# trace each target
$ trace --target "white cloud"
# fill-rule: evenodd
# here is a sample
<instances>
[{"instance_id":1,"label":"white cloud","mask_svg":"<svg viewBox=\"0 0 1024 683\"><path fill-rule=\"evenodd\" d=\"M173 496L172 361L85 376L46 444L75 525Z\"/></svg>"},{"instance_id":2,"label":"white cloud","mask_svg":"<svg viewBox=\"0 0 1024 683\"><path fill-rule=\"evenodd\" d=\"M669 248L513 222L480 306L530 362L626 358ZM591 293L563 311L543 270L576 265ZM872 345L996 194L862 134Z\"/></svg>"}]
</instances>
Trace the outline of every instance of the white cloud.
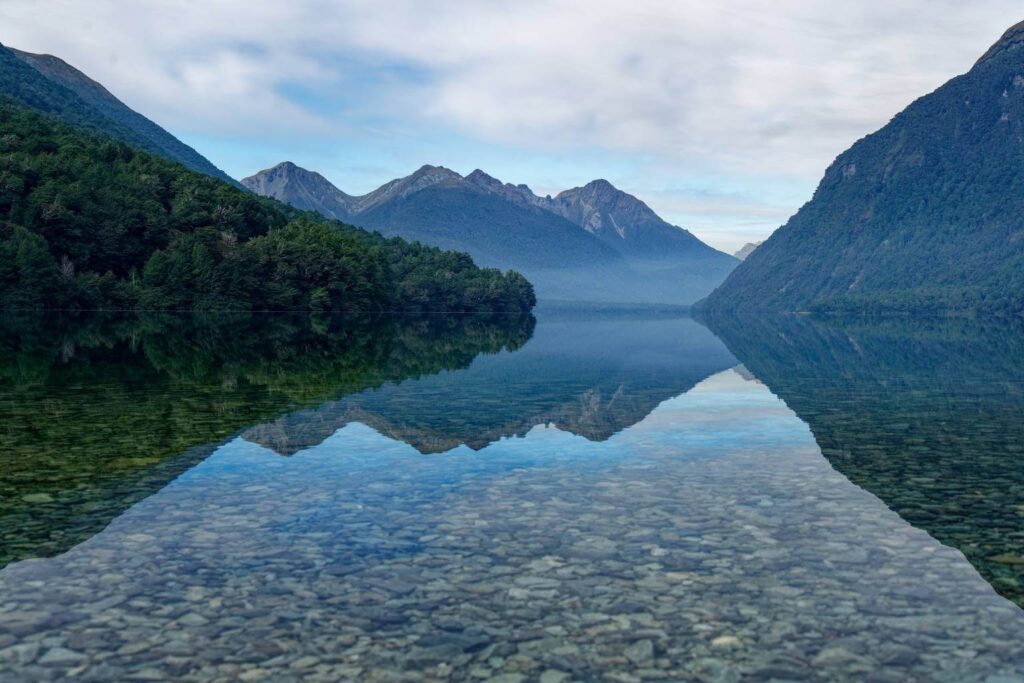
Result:
<instances>
[{"instance_id":1,"label":"white cloud","mask_svg":"<svg viewBox=\"0 0 1024 683\"><path fill-rule=\"evenodd\" d=\"M710 175L776 182L785 177L810 189L828 163L857 138L879 127L911 101L965 70L1010 25L1022 19L1019 0L864 0L842 3L813 0L505 0L293 0L289 2L153 0L0 0L0 41L25 49L58 54L110 87L123 100L177 131L256 138L320 137L327 144L351 135L411 138L423 131L444 131L463 140L569 156L598 150L650 162L661 176L648 187L652 197L673 172L684 180ZM767 201L765 210L776 216L779 202ZM643 181L629 189L644 195Z\"/></svg>"}]
</instances>

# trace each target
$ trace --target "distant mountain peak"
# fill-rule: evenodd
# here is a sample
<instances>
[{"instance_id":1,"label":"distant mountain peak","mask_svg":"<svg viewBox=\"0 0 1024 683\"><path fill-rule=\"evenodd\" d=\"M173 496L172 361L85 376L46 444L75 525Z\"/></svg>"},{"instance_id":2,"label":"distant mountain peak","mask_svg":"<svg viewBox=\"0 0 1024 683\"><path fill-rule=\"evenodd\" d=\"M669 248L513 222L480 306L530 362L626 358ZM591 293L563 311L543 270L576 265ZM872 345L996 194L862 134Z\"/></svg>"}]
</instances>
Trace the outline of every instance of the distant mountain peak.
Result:
<instances>
[{"instance_id":1,"label":"distant mountain peak","mask_svg":"<svg viewBox=\"0 0 1024 683\"><path fill-rule=\"evenodd\" d=\"M588 183L584 187L584 189L588 189L605 192L611 191L612 192L623 192L617 188L609 181L603 178L601 179L596 179Z\"/></svg>"},{"instance_id":2,"label":"distant mountain peak","mask_svg":"<svg viewBox=\"0 0 1024 683\"><path fill-rule=\"evenodd\" d=\"M561 192L550 203L551 209L592 233L615 240L628 240L642 233L658 232L670 236L676 233L695 239L687 231L668 224L640 199L619 189L606 179L597 179L583 186Z\"/></svg>"},{"instance_id":3,"label":"distant mountain peak","mask_svg":"<svg viewBox=\"0 0 1024 683\"><path fill-rule=\"evenodd\" d=\"M290 161L284 161L240 181L243 186L261 196L269 196L304 210L315 210L330 218L346 220L350 217L354 198L338 189L319 173L302 168Z\"/></svg>"},{"instance_id":4,"label":"distant mountain peak","mask_svg":"<svg viewBox=\"0 0 1024 683\"><path fill-rule=\"evenodd\" d=\"M488 187L498 186L499 187L504 186L504 183L480 169L476 169L465 177L466 180L475 184Z\"/></svg>"},{"instance_id":5,"label":"distant mountain peak","mask_svg":"<svg viewBox=\"0 0 1024 683\"><path fill-rule=\"evenodd\" d=\"M739 260L744 260L765 241L763 240L759 241L746 243L743 247L733 254Z\"/></svg>"},{"instance_id":6,"label":"distant mountain peak","mask_svg":"<svg viewBox=\"0 0 1024 683\"><path fill-rule=\"evenodd\" d=\"M374 191L356 199L352 207L353 213L358 213L367 211L374 207L394 199L400 199L437 185L454 185L466 182L461 175L443 166L436 166L427 164L422 166L409 176L392 180Z\"/></svg>"},{"instance_id":7,"label":"distant mountain peak","mask_svg":"<svg viewBox=\"0 0 1024 683\"><path fill-rule=\"evenodd\" d=\"M443 166L423 165L408 177L396 179L382 188L390 188L401 195L405 196L412 193L440 183L460 182L464 180L460 174Z\"/></svg>"},{"instance_id":8,"label":"distant mountain peak","mask_svg":"<svg viewBox=\"0 0 1024 683\"><path fill-rule=\"evenodd\" d=\"M501 196L510 201L520 204L542 208L548 210L547 200L536 196L526 184L514 185L510 183L505 183L481 170L477 169L465 177L466 181L487 192Z\"/></svg>"},{"instance_id":9,"label":"distant mountain peak","mask_svg":"<svg viewBox=\"0 0 1024 683\"><path fill-rule=\"evenodd\" d=\"M1024 44L1024 20L1008 29L1001 37L978 61L975 66L983 63L1006 51L1018 49Z\"/></svg>"},{"instance_id":10,"label":"distant mountain peak","mask_svg":"<svg viewBox=\"0 0 1024 683\"><path fill-rule=\"evenodd\" d=\"M452 178L459 178L463 177L456 172L443 166L424 164L409 177L413 178L426 176Z\"/></svg>"},{"instance_id":11,"label":"distant mountain peak","mask_svg":"<svg viewBox=\"0 0 1024 683\"><path fill-rule=\"evenodd\" d=\"M596 179L583 186L561 192L555 199L563 199L568 200L573 197L586 196L599 203L601 208L610 209L617 203L624 203L632 205L655 216L653 211L646 204L636 197L618 188L606 179Z\"/></svg>"}]
</instances>

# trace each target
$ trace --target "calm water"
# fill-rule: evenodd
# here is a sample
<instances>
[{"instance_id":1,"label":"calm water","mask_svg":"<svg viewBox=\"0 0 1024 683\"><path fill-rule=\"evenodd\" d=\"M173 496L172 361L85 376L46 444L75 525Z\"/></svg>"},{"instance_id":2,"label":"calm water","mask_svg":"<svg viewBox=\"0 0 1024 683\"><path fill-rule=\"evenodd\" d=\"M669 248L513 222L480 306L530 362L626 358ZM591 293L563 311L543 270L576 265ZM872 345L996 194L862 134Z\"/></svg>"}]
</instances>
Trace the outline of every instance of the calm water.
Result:
<instances>
[{"instance_id":1,"label":"calm water","mask_svg":"<svg viewBox=\"0 0 1024 683\"><path fill-rule=\"evenodd\" d=\"M790 320L698 323L686 318L557 314L515 319L320 320L286 318L0 321L0 680L257 680L690 681L803 680L1024 682L1024 330L963 323L845 324Z\"/></svg>"}]
</instances>

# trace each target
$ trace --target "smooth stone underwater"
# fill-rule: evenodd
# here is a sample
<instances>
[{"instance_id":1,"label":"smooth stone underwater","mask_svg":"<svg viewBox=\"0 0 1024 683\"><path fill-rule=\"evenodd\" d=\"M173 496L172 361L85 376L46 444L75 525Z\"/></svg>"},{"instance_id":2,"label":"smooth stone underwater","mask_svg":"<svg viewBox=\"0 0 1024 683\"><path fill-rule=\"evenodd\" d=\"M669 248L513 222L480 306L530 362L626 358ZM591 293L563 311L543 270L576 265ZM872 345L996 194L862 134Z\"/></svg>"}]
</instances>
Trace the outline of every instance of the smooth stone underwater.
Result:
<instances>
[{"instance_id":1,"label":"smooth stone underwater","mask_svg":"<svg viewBox=\"0 0 1024 683\"><path fill-rule=\"evenodd\" d=\"M464 447L428 457L361 424L349 424L320 444L286 458L237 437L161 491L131 508L96 536L58 557L17 562L0 572L0 674L4 680L304 680L710 680L850 680L1009 681L1024 677L1024 611L995 593L958 551L936 542L831 468L805 424L761 384L725 370L657 407L644 419L599 443L542 425L520 438L502 439L477 452Z\"/></svg>"}]
</instances>

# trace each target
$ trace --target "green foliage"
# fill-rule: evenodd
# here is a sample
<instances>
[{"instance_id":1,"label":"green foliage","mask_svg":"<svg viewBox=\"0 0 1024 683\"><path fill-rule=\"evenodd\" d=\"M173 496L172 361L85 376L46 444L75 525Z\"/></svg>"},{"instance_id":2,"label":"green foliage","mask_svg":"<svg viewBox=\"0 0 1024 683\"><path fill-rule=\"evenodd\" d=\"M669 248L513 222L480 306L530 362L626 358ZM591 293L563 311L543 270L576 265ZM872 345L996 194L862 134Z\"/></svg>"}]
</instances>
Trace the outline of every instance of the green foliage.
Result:
<instances>
[{"instance_id":1,"label":"green foliage","mask_svg":"<svg viewBox=\"0 0 1024 683\"><path fill-rule=\"evenodd\" d=\"M55 296L60 287L58 270L43 238L17 226L5 226L2 233L3 238L0 242L0 287L5 295L1 302L5 307L18 308L42 308Z\"/></svg>"},{"instance_id":2,"label":"green foliage","mask_svg":"<svg viewBox=\"0 0 1024 683\"><path fill-rule=\"evenodd\" d=\"M536 303L531 286L519 274L480 269L466 256L376 235L310 214L303 214L111 139L87 134L11 104L0 103L0 254L5 257L0 270L0 305L6 308L217 310L424 311L527 311Z\"/></svg>"},{"instance_id":3,"label":"green foliage","mask_svg":"<svg viewBox=\"0 0 1024 683\"><path fill-rule=\"evenodd\" d=\"M398 289L397 297L405 311L430 310L432 302L438 302L442 310L458 310L515 311L532 309L536 302L533 286L520 274L512 270L503 276L497 269L478 269L469 256L460 252L444 251L396 238L384 242L382 238L373 241L390 246L386 252L389 266L395 277Z\"/></svg>"}]
</instances>

